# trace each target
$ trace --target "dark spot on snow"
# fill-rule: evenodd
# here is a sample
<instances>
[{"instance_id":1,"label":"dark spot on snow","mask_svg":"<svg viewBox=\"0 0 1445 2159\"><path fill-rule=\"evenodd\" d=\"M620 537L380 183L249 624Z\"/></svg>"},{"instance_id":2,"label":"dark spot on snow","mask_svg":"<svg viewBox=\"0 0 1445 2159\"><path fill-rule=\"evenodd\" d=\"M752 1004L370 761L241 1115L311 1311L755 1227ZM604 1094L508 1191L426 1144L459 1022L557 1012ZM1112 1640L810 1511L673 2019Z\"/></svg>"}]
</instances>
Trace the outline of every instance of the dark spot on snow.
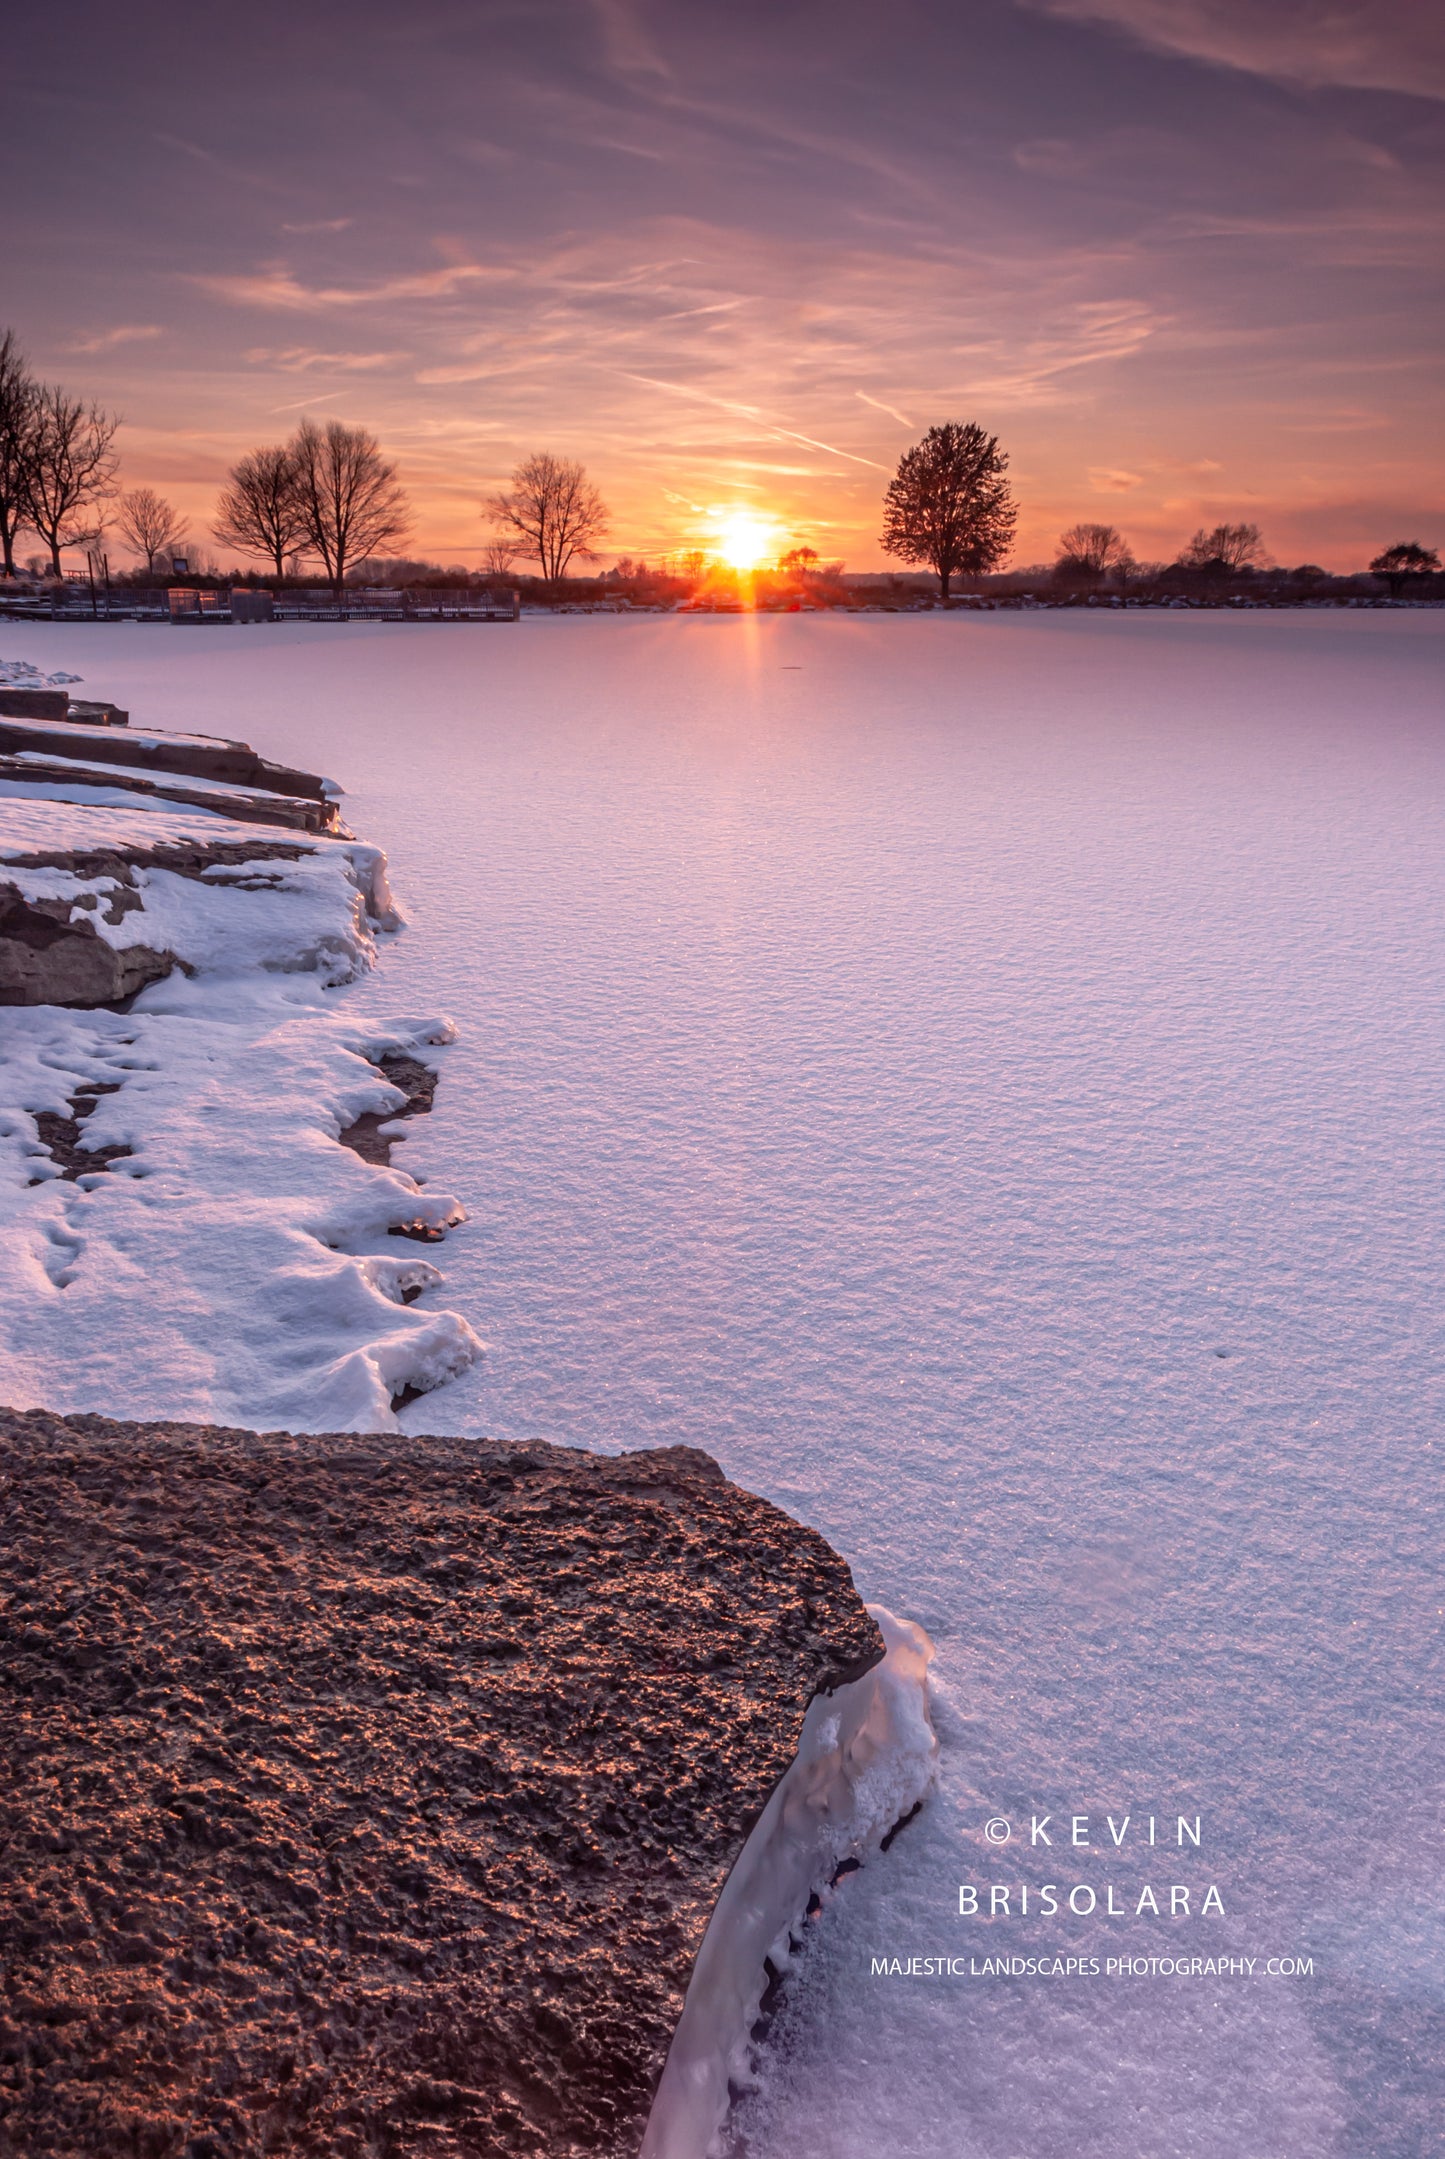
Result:
<instances>
[{"instance_id":1,"label":"dark spot on snow","mask_svg":"<svg viewBox=\"0 0 1445 2159\"><path fill-rule=\"evenodd\" d=\"M421 1399L427 1390L409 1383L391 1396L391 1406L394 1411L404 1408L414 1401ZM420 1292L412 1290L411 1298Z\"/></svg>"},{"instance_id":2,"label":"dark spot on snow","mask_svg":"<svg viewBox=\"0 0 1445 2159\"><path fill-rule=\"evenodd\" d=\"M407 1097L405 1104L398 1109L377 1113L365 1113L339 1134L340 1143L353 1149L362 1159L379 1166L389 1166L393 1137L382 1133L380 1128L396 1120L427 1113L432 1109L438 1076L418 1060L402 1053L386 1052L375 1060L376 1067L388 1081Z\"/></svg>"},{"instance_id":3,"label":"dark spot on snow","mask_svg":"<svg viewBox=\"0 0 1445 2159\"><path fill-rule=\"evenodd\" d=\"M881 1851L887 1852L894 1841L901 1833L920 1813L923 1803L921 1799L889 1829L882 1839L880 1845Z\"/></svg>"},{"instance_id":4,"label":"dark spot on snow","mask_svg":"<svg viewBox=\"0 0 1445 2159\"><path fill-rule=\"evenodd\" d=\"M419 1219L391 1225L386 1233L390 1236L399 1237L423 1243L435 1243L443 1240L446 1232L444 1227Z\"/></svg>"},{"instance_id":5,"label":"dark spot on snow","mask_svg":"<svg viewBox=\"0 0 1445 2159\"><path fill-rule=\"evenodd\" d=\"M87 1149L81 1147L81 1125L93 1112L99 1096L119 1091L119 1083L93 1083L80 1088L69 1099L70 1116L48 1111L37 1112L35 1118L38 1136L52 1159L60 1167L62 1180L75 1182L82 1175L107 1169L114 1160L131 1156L133 1150L122 1143ZM35 1185L45 1180L31 1179Z\"/></svg>"}]
</instances>

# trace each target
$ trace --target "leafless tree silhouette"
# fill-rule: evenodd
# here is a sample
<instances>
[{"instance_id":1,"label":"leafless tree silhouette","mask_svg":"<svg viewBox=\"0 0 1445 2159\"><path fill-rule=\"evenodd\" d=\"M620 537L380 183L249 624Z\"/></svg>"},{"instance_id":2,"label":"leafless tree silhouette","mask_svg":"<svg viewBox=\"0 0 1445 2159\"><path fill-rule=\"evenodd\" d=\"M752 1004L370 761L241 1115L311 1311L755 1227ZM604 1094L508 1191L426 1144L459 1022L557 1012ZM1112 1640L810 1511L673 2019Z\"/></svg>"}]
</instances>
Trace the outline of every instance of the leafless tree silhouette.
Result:
<instances>
[{"instance_id":1,"label":"leafless tree silhouette","mask_svg":"<svg viewBox=\"0 0 1445 2159\"><path fill-rule=\"evenodd\" d=\"M1067 529L1059 538L1055 574L1097 583L1113 572L1122 572L1132 565L1133 557L1127 542L1117 528L1107 523L1079 522Z\"/></svg>"},{"instance_id":2,"label":"leafless tree silhouette","mask_svg":"<svg viewBox=\"0 0 1445 2159\"><path fill-rule=\"evenodd\" d=\"M1199 528L1179 559L1187 567L1225 572L1237 572L1243 569L1264 567L1267 557L1259 527L1252 522L1220 523L1210 530Z\"/></svg>"},{"instance_id":3,"label":"leafless tree silhouette","mask_svg":"<svg viewBox=\"0 0 1445 2159\"><path fill-rule=\"evenodd\" d=\"M1400 597L1410 579L1438 572L1440 568L1440 557L1437 550L1425 548L1420 542L1394 544L1374 558L1369 565L1371 572L1385 577L1392 597Z\"/></svg>"},{"instance_id":4,"label":"leafless tree silhouette","mask_svg":"<svg viewBox=\"0 0 1445 2159\"><path fill-rule=\"evenodd\" d=\"M7 329L0 337L0 553L3 557L3 576L15 577L14 547L18 533L25 522L24 473L30 444L36 387L12 331Z\"/></svg>"},{"instance_id":5,"label":"leafless tree silhouette","mask_svg":"<svg viewBox=\"0 0 1445 2159\"><path fill-rule=\"evenodd\" d=\"M154 572L157 556L176 552L183 530L181 521L170 504L147 486L121 494L117 522L121 534L135 551L144 558L147 571Z\"/></svg>"},{"instance_id":6,"label":"leafless tree silhouette","mask_svg":"<svg viewBox=\"0 0 1445 2159\"><path fill-rule=\"evenodd\" d=\"M411 514L393 465L382 456L378 442L367 430L331 420L322 428L305 420L291 444L305 543L320 556L339 603L349 563L396 546L410 530Z\"/></svg>"},{"instance_id":7,"label":"leafless tree silhouette","mask_svg":"<svg viewBox=\"0 0 1445 2159\"><path fill-rule=\"evenodd\" d=\"M305 521L297 489L293 448L279 445L255 449L234 465L218 503L213 533L220 542L268 558L278 579L286 576L288 562L305 536Z\"/></svg>"},{"instance_id":8,"label":"leafless tree silhouette","mask_svg":"<svg viewBox=\"0 0 1445 2159\"><path fill-rule=\"evenodd\" d=\"M515 467L509 489L490 496L485 507L505 538L511 540L519 553L538 560L544 578L550 582L563 578L574 556L592 557L596 542L608 529L609 513L597 489L590 482L580 461L561 459L547 453L534 453Z\"/></svg>"},{"instance_id":9,"label":"leafless tree silhouette","mask_svg":"<svg viewBox=\"0 0 1445 2159\"><path fill-rule=\"evenodd\" d=\"M110 497L118 460L112 444L120 421L93 402L69 396L60 386L42 384L35 387L23 459L22 494L25 521L33 527L49 552L51 574L62 576L61 549L95 540L101 531L100 505Z\"/></svg>"}]
</instances>

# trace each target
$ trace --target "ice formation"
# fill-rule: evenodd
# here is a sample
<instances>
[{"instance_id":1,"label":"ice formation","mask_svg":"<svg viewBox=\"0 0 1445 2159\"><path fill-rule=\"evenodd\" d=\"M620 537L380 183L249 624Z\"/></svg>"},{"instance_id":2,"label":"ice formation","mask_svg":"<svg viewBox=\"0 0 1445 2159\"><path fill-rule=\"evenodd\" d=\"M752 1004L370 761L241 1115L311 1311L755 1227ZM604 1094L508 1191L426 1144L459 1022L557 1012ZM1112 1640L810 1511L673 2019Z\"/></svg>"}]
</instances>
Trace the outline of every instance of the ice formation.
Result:
<instances>
[{"instance_id":1,"label":"ice formation","mask_svg":"<svg viewBox=\"0 0 1445 2159\"><path fill-rule=\"evenodd\" d=\"M844 1863L862 1861L920 1803L933 1780L937 1747L929 1715L927 1671L933 1648L920 1627L870 1605L887 1644L883 1662L835 1692L816 1696L805 1717L795 1762L779 1783L729 1875L704 1937L643 2142L641 2159L707 2159L726 2120L730 2091L751 2081L751 2034L770 1975L789 1969L796 1930L812 1900L826 1898Z\"/></svg>"}]
</instances>

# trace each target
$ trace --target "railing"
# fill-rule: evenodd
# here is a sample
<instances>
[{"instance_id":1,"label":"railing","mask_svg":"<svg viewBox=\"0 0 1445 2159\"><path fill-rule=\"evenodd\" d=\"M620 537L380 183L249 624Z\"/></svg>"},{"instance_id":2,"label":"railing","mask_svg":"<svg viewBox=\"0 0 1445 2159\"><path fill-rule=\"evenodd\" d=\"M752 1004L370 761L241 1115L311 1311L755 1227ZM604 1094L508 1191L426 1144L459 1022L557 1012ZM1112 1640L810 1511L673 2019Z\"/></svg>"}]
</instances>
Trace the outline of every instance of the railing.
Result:
<instances>
[{"instance_id":1,"label":"railing","mask_svg":"<svg viewBox=\"0 0 1445 2159\"><path fill-rule=\"evenodd\" d=\"M167 621L179 625L292 621L512 621L520 617L520 594L512 588L457 589L453 592L421 592L366 587L346 592L339 604L329 590L274 592L242 585L226 590L174 586L163 591L113 589L105 593L74 583L39 593L9 595L0 590L0 618L64 621Z\"/></svg>"}]
</instances>

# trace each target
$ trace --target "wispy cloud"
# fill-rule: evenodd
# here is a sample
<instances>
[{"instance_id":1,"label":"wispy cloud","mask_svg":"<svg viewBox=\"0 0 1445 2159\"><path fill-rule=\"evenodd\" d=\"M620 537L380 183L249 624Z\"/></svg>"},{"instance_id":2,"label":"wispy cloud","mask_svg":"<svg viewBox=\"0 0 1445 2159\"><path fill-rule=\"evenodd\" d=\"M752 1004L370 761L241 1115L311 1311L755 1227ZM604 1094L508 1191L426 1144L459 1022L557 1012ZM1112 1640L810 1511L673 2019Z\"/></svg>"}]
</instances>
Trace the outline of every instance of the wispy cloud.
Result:
<instances>
[{"instance_id":1,"label":"wispy cloud","mask_svg":"<svg viewBox=\"0 0 1445 2159\"><path fill-rule=\"evenodd\" d=\"M310 286L302 284L286 266L275 266L247 275L203 274L190 276L188 281L233 304L296 312L324 312L330 310L384 305L404 299L430 299L450 296L464 287L508 278L516 273L474 263L456 263L426 272L397 277L367 286Z\"/></svg>"},{"instance_id":2,"label":"wispy cloud","mask_svg":"<svg viewBox=\"0 0 1445 2159\"><path fill-rule=\"evenodd\" d=\"M672 70L645 28L633 0L591 0L591 7L600 32L604 54L610 66L625 77L649 77L664 82L671 82Z\"/></svg>"},{"instance_id":3,"label":"wispy cloud","mask_svg":"<svg viewBox=\"0 0 1445 2159\"><path fill-rule=\"evenodd\" d=\"M759 408L739 401L720 397L692 386L635 374L629 378L644 386L665 391L756 422L769 434L781 440L790 440L858 465L881 471L890 470L876 460L850 452L784 425Z\"/></svg>"},{"instance_id":4,"label":"wispy cloud","mask_svg":"<svg viewBox=\"0 0 1445 2159\"><path fill-rule=\"evenodd\" d=\"M228 181L273 194L288 193L284 183L271 172L254 168L225 158L203 145L189 139L158 131L153 138L161 147L180 154L223 176Z\"/></svg>"},{"instance_id":5,"label":"wispy cloud","mask_svg":"<svg viewBox=\"0 0 1445 2159\"><path fill-rule=\"evenodd\" d=\"M605 136L591 138L594 147L657 164L667 163L666 154L659 149Z\"/></svg>"},{"instance_id":6,"label":"wispy cloud","mask_svg":"<svg viewBox=\"0 0 1445 2159\"><path fill-rule=\"evenodd\" d=\"M366 372L403 362L409 357L405 351L341 352L318 350L306 347L274 348L254 347L246 350L243 356L252 365L268 365L286 372L303 372L320 369L336 372Z\"/></svg>"},{"instance_id":7,"label":"wispy cloud","mask_svg":"<svg viewBox=\"0 0 1445 2159\"><path fill-rule=\"evenodd\" d=\"M1434 99L1445 99L1445 11L1433 0L1216 0L1025 0L1025 4L1056 17L1102 24L1123 31L1153 48L1218 65L1313 87L1330 86L1391 90Z\"/></svg>"},{"instance_id":8,"label":"wispy cloud","mask_svg":"<svg viewBox=\"0 0 1445 2159\"><path fill-rule=\"evenodd\" d=\"M87 334L72 341L65 349L76 354L94 354L104 352L128 343L155 339L163 334L161 326L149 324L122 324L106 330Z\"/></svg>"},{"instance_id":9,"label":"wispy cloud","mask_svg":"<svg viewBox=\"0 0 1445 2159\"><path fill-rule=\"evenodd\" d=\"M884 413L906 428L912 429L917 423L892 406L876 399L861 390L855 390L854 395L864 403Z\"/></svg>"},{"instance_id":10,"label":"wispy cloud","mask_svg":"<svg viewBox=\"0 0 1445 2159\"><path fill-rule=\"evenodd\" d=\"M1095 493L1128 493L1143 485L1143 476L1126 470L1110 468L1090 467L1088 474L1089 485Z\"/></svg>"}]
</instances>

